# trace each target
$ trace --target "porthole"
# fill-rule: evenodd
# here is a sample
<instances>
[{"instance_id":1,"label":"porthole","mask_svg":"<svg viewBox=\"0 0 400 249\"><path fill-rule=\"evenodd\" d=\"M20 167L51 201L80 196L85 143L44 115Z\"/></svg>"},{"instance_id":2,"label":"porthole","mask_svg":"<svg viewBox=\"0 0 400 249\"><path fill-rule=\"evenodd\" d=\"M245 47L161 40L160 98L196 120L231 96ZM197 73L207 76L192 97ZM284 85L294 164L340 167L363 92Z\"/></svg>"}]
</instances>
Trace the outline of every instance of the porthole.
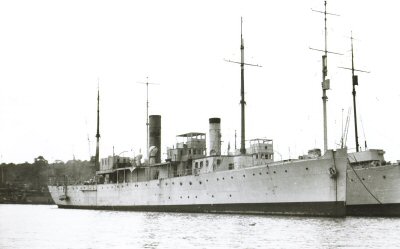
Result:
<instances>
[{"instance_id":1,"label":"porthole","mask_svg":"<svg viewBox=\"0 0 400 249\"><path fill-rule=\"evenodd\" d=\"M231 176L231 179L233 179L233 176Z\"/></svg>"},{"instance_id":2,"label":"porthole","mask_svg":"<svg viewBox=\"0 0 400 249\"><path fill-rule=\"evenodd\" d=\"M217 181L219 181L219 178L217 178Z\"/></svg>"},{"instance_id":3,"label":"porthole","mask_svg":"<svg viewBox=\"0 0 400 249\"><path fill-rule=\"evenodd\" d=\"M261 171L259 174L260 175L262 175Z\"/></svg>"},{"instance_id":4,"label":"porthole","mask_svg":"<svg viewBox=\"0 0 400 249\"><path fill-rule=\"evenodd\" d=\"M255 176L255 173L253 173L253 176Z\"/></svg>"},{"instance_id":5,"label":"porthole","mask_svg":"<svg viewBox=\"0 0 400 249\"><path fill-rule=\"evenodd\" d=\"M221 179L224 180L224 177Z\"/></svg>"},{"instance_id":6,"label":"porthole","mask_svg":"<svg viewBox=\"0 0 400 249\"><path fill-rule=\"evenodd\" d=\"M199 181L200 186L202 183L202 181Z\"/></svg>"},{"instance_id":7,"label":"porthole","mask_svg":"<svg viewBox=\"0 0 400 249\"><path fill-rule=\"evenodd\" d=\"M180 183L181 187L183 184L181 181Z\"/></svg>"},{"instance_id":8,"label":"porthole","mask_svg":"<svg viewBox=\"0 0 400 249\"><path fill-rule=\"evenodd\" d=\"M274 175L276 172L277 171L273 171Z\"/></svg>"},{"instance_id":9,"label":"porthole","mask_svg":"<svg viewBox=\"0 0 400 249\"><path fill-rule=\"evenodd\" d=\"M284 171L287 173L287 170Z\"/></svg>"},{"instance_id":10,"label":"porthole","mask_svg":"<svg viewBox=\"0 0 400 249\"><path fill-rule=\"evenodd\" d=\"M245 177L245 175L242 176Z\"/></svg>"},{"instance_id":11,"label":"porthole","mask_svg":"<svg viewBox=\"0 0 400 249\"><path fill-rule=\"evenodd\" d=\"M212 198L214 198L214 195L212 195Z\"/></svg>"},{"instance_id":12,"label":"porthole","mask_svg":"<svg viewBox=\"0 0 400 249\"><path fill-rule=\"evenodd\" d=\"M189 182L189 185L192 185L192 182Z\"/></svg>"},{"instance_id":13,"label":"porthole","mask_svg":"<svg viewBox=\"0 0 400 249\"><path fill-rule=\"evenodd\" d=\"M383 175L383 179L386 179L386 177L387 176Z\"/></svg>"},{"instance_id":14,"label":"porthole","mask_svg":"<svg viewBox=\"0 0 400 249\"><path fill-rule=\"evenodd\" d=\"M306 167L306 170L308 170L308 167Z\"/></svg>"}]
</instances>

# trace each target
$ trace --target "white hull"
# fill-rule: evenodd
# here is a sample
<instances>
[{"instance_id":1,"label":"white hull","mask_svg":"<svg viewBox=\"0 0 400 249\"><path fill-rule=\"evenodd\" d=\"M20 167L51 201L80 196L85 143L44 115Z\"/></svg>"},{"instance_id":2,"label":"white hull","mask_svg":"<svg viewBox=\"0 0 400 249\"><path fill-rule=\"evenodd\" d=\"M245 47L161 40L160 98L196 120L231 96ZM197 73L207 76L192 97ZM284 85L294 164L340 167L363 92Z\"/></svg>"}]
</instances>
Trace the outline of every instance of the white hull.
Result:
<instances>
[{"instance_id":1,"label":"white hull","mask_svg":"<svg viewBox=\"0 0 400 249\"><path fill-rule=\"evenodd\" d=\"M350 167L347 171L347 210L349 215L362 215L395 216L400 216L400 167L399 163L394 165L370 166L362 168Z\"/></svg>"},{"instance_id":2,"label":"white hull","mask_svg":"<svg viewBox=\"0 0 400 249\"><path fill-rule=\"evenodd\" d=\"M325 156L317 159L299 160L280 164L274 163L267 165L195 175L177 177L147 181L112 184L53 186L48 187L55 202L59 207L117 209L168 211L230 212L241 213L257 213L280 214L341 216L345 215L346 189L346 170L348 165L347 154L345 150L340 150L336 152L328 151ZM332 178L329 169L335 166L338 174ZM68 198L59 198L65 194Z\"/></svg>"}]
</instances>

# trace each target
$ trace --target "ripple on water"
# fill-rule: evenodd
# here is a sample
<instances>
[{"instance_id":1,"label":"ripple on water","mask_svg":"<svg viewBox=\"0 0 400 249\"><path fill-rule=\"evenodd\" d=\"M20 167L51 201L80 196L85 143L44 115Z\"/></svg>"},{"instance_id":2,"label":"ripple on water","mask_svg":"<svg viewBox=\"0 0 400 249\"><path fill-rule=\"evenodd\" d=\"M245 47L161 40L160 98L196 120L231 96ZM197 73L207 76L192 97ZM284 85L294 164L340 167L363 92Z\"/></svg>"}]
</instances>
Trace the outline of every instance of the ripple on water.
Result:
<instances>
[{"instance_id":1,"label":"ripple on water","mask_svg":"<svg viewBox=\"0 0 400 249\"><path fill-rule=\"evenodd\" d=\"M338 218L319 218L243 215L202 214L174 213L128 212L85 210L73 210L59 209L55 206L39 205L0 205L0 248L8 249L21 248L38 248L42 249L65 248L200 248L348 248L395 248L400 245L400 237L397 233L400 229L400 218L364 218L360 217Z\"/></svg>"}]
</instances>

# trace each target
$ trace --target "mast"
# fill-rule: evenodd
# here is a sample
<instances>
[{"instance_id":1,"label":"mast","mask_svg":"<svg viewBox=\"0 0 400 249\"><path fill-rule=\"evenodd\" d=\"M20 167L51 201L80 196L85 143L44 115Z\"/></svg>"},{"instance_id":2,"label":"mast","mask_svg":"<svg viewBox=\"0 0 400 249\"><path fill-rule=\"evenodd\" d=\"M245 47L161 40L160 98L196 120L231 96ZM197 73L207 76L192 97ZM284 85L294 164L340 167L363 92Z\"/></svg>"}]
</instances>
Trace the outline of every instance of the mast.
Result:
<instances>
[{"instance_id":1,"label":"mast","mask_svg":"<svg viewBox=\"0 0 400 249\"><path fill-rule=\"evenodd\" d=\"M244 67L245 65L252 66L261 67L260 65L256 64L245 63L244 60L244 42L242 32L242 25L243 21L241 16L241 44L240 48L241 52L241 61L239 62L229 60L225 60L225 61L233 63L240 64L241 70L241 102L240 100L241 108L241 141L240 154L242 155L246 154L245 141L245 103L246 105L244 94Z\"/></svg>"},{"instance_id":2,"label":"mast","mask_svg":"<svg viewBox=\"0 0 400 249\"><path fill-rule=\"evenodd\" d=\"M100 119L99 118L99 99L100 101L99 92L99 85L98 87L97 105L97 125L96 142L96 149L95 162L95 166L96 170L99 170L99 141L100 137L99 126Z\"/></svg>"},{"instance_id":3,"label":"mast","mask_svg":"<svg viewBox=\"0 0 400 249\"><path fill-rule=\"evenodd\" d=\"M351 34L351 38L350 36L351 44L351 68L341 67L339 68L351 70L352 72L352 88L353 102L354 114L355 134L356 152L359 152L359 147L360 149L358 138L358 132L357 119L356 100L356 91L355 86L358 85L358 77L359 76L355 75L355 71L363 72L365 73L369 73L368 71L358 70L354 68L354 57L353 40L352 31Z\"/></svg>"},{"instance_id":4,"label":"mast","mask_svg":"<svg viewBox=\"0 0 400 249\"><path fill-rule=\"evenodd\" d=\"M244 44L242 34L242 25L243 21L241 16L241 44L240 48L241 52L241 61L240 65L241 69L241 102L240 100L241 108L241 143L240 152L242 155L246 154L245 141L245 103L246 105L244 94Z\"/></svg>"},{"instance_id":5,"label":"mast","mask_svg":"<svg viewBox=\"0 0 400 249\"><path fill-rule=\"evenodd\" d=\"M237 148L237 142L236 144L237 138L237 134L235 129L235 152Z\"/></svg>"},{"instance_id":6,"label":"mast","mask_svg":"<svg viewBox=\"0 0 400 249\"><path fill-rule=\"evenodd\" d=\"M327 3L328 2L324 1L324 27L325 45L324 54L322 57L322 67L323 65L322 72L322 88L323 94L322 98L323 102L323 116L324 144L324 152L326 152L327 148L327 116L326 103L328 98L326 94L326 91L330 89L330 87L329 80L326 81L327 73L328 72L327 67L327 28L326 7Z\"/></svg>"},{"instance_id":7,"label":"mast","mask_svg":"<svg viewBox=\"0 0 400 249\"><path fill-rule=\"evenodd\" d=\"M149 118L148 111L149 107L148 92L148 85L149 85L148 81L148 77L147 76L146 85L146 139L147 143L146 148L146 155L148 159L149 157Z\"/></svg>"},{"instance_id":8,"label":"mast","mask_svg":"<svg viewBox=\"0 0 400 249\"><path fill-rule=\"evenodd\" d=\"M354 72L354 57L353 42L353 38L351 34L351 56L352 70L351 68L352 74L352 88L353 102L354 114L355 132L356 151L357 152L359 152L358 129L357 126L357 121L356 102L356 94L355 85L358 85L358 77Z\"/></svg>"},{"instance_id":9,"label":"mast","mask_svg":"<svg viewBox=\"0 0 400 249\"><path fill-rule=\"evenodd\" d=\"M322 90L323 112L323 123L324 145L324 151L325 153L328 148L327 127L327 102L328 98L326 94L326 91L330 89L330 81L327 77L328 70L327 69L327 54L330 53L337 54L341 55L341 54L333 52L328 51L327 46L327 15L334 15L339 16L336 14L328 13L327 10L327 1L324 1L324 12L311 9L313 10L311 11L322 13L324 14L324 50L315 49L311 48L310 49L323 52L322 59Z\"/></svg>"},{"instance_id":10,"label":"mast","mask_svg":"<svg viewBox=\"0 0 400 249\"><path fill-rule=\"evenodd\" d=\"M146 149L146 155L148 159L149 157L149 116L148 112L149 108L148 88L149 84L155 85L159 85L156 83L149 83L148 81L148 77L146 77L146 82L136 82L139 84L145 84L146 86L146 142L147 140Z\"/></svg>"}]
</instances>

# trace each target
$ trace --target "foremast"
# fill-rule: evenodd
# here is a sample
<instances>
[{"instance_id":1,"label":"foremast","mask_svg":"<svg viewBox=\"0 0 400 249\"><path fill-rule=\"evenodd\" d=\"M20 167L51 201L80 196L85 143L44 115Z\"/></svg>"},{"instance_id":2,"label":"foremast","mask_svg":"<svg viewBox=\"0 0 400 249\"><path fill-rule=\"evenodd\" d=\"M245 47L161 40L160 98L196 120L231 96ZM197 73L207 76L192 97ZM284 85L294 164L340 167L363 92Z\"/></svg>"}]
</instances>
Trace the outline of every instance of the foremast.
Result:
<instances>
[{"instance_id":1,"label":"foremast","mask_svg":"<svg viewBox=\"0 0 400 249\"><path fill-rule=\"evenodd\" d=\"M240 48L241 52L241 60L240 64L241 70L241 102L240 100L241 108L241 143L240 152L242 155L246 154L245 141L245 103L246 105L244 94L244 43L242 33L242 25L243 21L241 16L241 44Z\"/></svg>"},{"instance_id":2,"label":"foremast","mask_svg":"<svg viewBox=\"0 0 400 249\"><path fill-rule=\"evenodd\" d=\"M339 55L343 55L342 54L334 52L328 51L327 46L327 15L333 15L338 16L337 14L329 13L327 11L327 1L324 1L324 11L312 10L312 11L324 14L324 43L325 45L324 50L317 49L311 48L310 49L318 51L323 52L322 59L322 87L323 115L323 122L324 144L324 153L326 152L328 148L327 127L327 102L328 98L326 94L326 91L330 89L330 81L327 77L328 70L327 69L327 54L330 53Z\"/></svg>"},{"instance_id":3,"label":"foremast","mask_svg":"<svg viewBox=\"0 0 400 249\"><path fill-rule=\"evenodd\" d=\"M325 43L324 54L322 57L322 88L323 94L322 98L323 102L323 122L324 142L324 152L326 152L328 147L327 146L327 116L326 103L328 98L326 94L326 91L330 89L329 79L326 79L328 71L327 68L327 20L326 13L327 15L326 8L327 3L328 2L324 1L324 35Z\"/></svg>"}]
</instances>

